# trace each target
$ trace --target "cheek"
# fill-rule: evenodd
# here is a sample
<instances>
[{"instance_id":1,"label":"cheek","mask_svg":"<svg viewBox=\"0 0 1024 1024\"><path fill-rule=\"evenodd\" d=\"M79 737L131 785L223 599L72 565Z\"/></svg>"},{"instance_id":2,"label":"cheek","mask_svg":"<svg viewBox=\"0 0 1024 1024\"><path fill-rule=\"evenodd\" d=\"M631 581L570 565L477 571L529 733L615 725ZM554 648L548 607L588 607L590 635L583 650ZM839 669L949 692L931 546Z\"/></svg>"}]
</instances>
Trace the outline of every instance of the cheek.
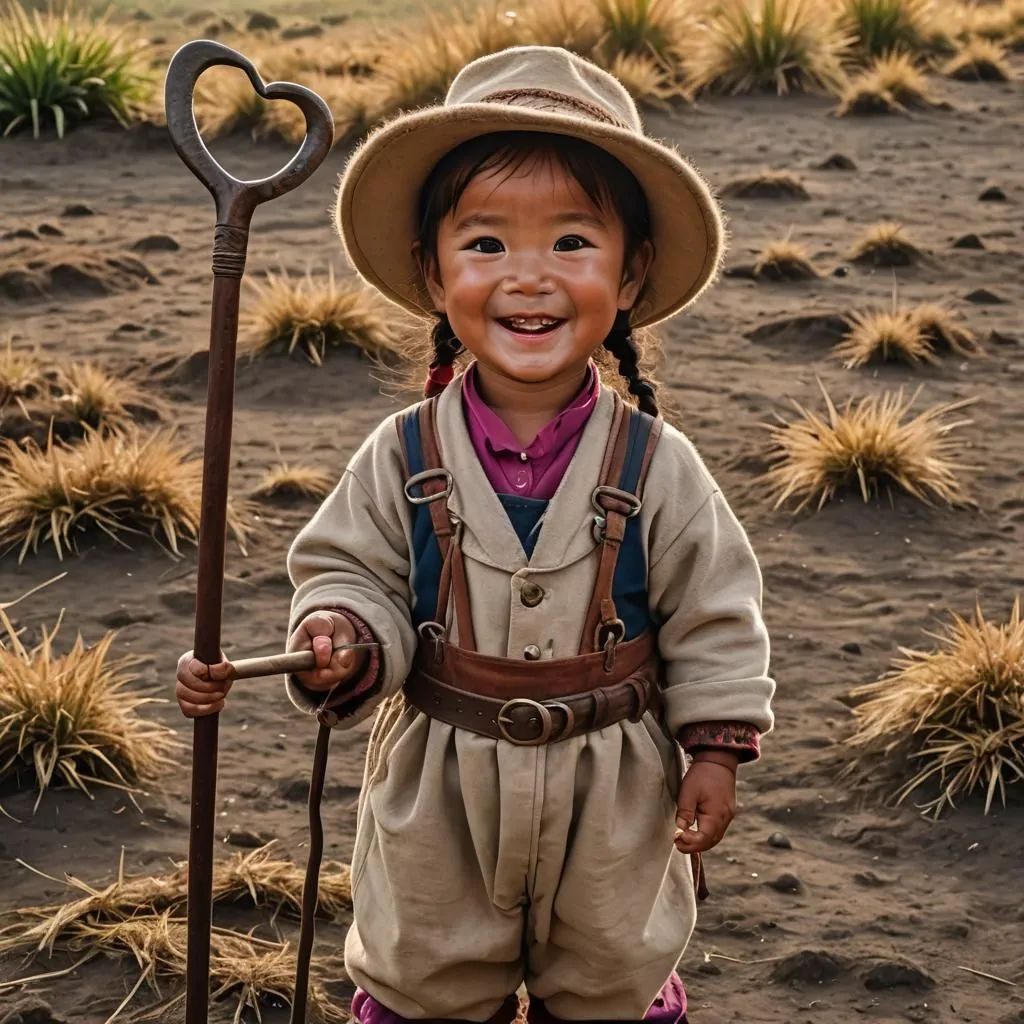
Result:
<instances>
[{"instance_id":1,"label":"cheek","mask_svg":"<svg viewBox=\"0 0 1024 1024\"><path fill-rule=\"evenodd\" d=\"M575 275L570 288L579 314L584 315L590 313L602 315L610 308L614 308L618 300L620 280L619 269L611 259L598 258L579 268L579 273Z\"/></svg>"},{"instance_id":2,"label":"cheek","mask_svg":"<svg viewBox=\"0 0 1024 1024\"><path fill-rule=\"evenodd\" d=\"M469 313L485 304L495 285L493 270L489 270L487 265L449 257L441 259L440 270L448 307L458 307Z\"/></svg>"}]
</instances>

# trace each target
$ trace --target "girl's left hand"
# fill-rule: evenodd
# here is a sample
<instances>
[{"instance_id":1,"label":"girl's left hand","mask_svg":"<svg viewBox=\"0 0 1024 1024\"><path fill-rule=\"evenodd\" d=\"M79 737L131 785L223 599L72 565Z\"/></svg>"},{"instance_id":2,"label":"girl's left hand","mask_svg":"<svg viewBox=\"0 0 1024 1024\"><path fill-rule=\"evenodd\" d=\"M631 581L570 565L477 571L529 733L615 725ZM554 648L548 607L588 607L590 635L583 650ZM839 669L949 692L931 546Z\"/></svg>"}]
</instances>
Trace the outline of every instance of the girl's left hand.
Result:
<instances>
[{"instance_id":1,"label":"girl's left hand","mask_svg":"<svg viewBox=\"0 0 1024 1024\"><path fill-rule=\"evenodd\" d=\"M723 837L736 812L735 774L738 761L736 756L725 751L706 751L697 754L683 779L677 804L677 826L681 831L676 834L675 845L683 854L703 853L718 844ZM697 831L690 828L697 821Z\"/></svg>"}]
</instances>

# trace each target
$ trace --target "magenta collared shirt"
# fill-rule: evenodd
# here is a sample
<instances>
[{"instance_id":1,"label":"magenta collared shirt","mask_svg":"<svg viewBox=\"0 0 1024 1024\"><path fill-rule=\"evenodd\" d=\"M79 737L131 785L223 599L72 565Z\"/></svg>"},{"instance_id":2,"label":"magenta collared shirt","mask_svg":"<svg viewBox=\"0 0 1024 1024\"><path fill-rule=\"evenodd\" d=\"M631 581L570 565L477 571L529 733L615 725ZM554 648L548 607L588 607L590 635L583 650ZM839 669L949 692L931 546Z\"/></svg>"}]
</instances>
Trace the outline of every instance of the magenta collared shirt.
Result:
<instances>
[{"instance_id":1,"label":"magenta collared shirt","mask_svg":"<svg viewBox=\"0 0 1024 1024\"><path fill-rule=\"evenodd\" d=\"M471 442L488 479L496 492L532 498L549 499L553 496L575 452L587 422L596 405L600 390L599 377L591 360L582 387L572 402L545 425L526 448L522 447L511 430L483 400L476 386L476 362L472 363L464 375L462 392L463 408Z\"/></svg>"}]
</instances>

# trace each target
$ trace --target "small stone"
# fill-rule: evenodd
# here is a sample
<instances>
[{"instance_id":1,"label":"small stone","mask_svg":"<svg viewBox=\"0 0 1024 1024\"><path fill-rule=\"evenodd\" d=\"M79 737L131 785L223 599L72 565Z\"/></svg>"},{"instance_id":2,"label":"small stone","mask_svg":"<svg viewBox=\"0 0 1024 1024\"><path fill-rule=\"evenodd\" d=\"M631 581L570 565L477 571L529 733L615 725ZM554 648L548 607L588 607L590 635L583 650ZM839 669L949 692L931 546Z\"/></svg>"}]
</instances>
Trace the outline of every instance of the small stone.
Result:
<instances>
[{"instance_id":1,"label":"small stone","mask_svg":"<svg viewBox=\"0 0 1024 1024\"><path fill-rule=\"evenodd\" d=\"M984 250L985 246L983 240L976 233L968 233L956 239L953 243L953 248L961 249L980 250Z\"/></svg>"},{"instance_id":2,"label":"small stone","mask_svg":"<svg viewBox=\"0 0 1024 1024\"><path fill-rule=\"evenodd\" d=\"M816 169L823 170L831 170L854 171L858 169L854 161L846 155L839 153L834 153L816 166Z\"/></svg>"},{"instance_id":3,"label":"small stone","mask_svg":"<svg viewBox=\"0 0 1024 1024\"><path fill-rule=\"evenodd\" d=\"M895 879L877 874L875 871L867 870L862 872L858 872L854 874L853 878L856 883L865 887L872 888L878 888L893 883Z\"/></svg>"},{"instance_id":4,"label":"small stone","mask_svg":"<svg viewBox=\"0 0 1024 1024\"><path fill-rule=\"evenodd\" d=\"M785 872L773 880L763 883L778 892L795 894L803 892L803 884L795 874Z\"/></svg>"},{"instance_id":5,"label":"small stone","mask_svg":"<svg viewBox=\"0 0 1024 1024\"><path fill-rule=\"evenodd\" d=\"M864 977L864 985L868 990L877 991L903 987L910 988L915 991L925 991L934 987L934 979L918 966L909 961L891 960L884 960L875 964Z\"/></svg>"},{"instance_id":6,"label":"small stone","mask_svg":"<svg viewBox=\"0 0 1024 1024\"><path fill-rule=\"evenodd\" d=\"M1016 347L1020 345L1020 341L1016 336L993 330L988 334L987 342L992 345L1008 347Z\"/></svg>"},{"instance_id":7,"label":"small stone","mask_svg":"<svg viewBox=\"0 0 1024 1024\"><path fill-rule=\"evenodd\" d=\"M716 964L710 961L706 961L699 964L697 968L698 972L707 975L722 975L722 969Z\"/></svg>"},{"instance_id":8,"label":"small stone","mask_svg":"<svg viewBox=\"0 0 1024 1024\"><path fill-rule=\"evenodd\" d=\"M166 234L155 234L144 237L138 240L132 247L134 251L149 252L157 251L170 252L180 251L181 245L171 236Z\"/></svg>"},{"instance_id":9,"label":"small stone","mask_svg":"<svg viewBox=\"0 0 1024 1024\"><path fill-rule=\"evenodd\" d=\"M40 236L55 237L63 237L64 233L60 228L47 223L44 223L38 226L37 231Z\"/></svg>"},{"instance_id":10,"label":"small stone","mask_svg":"<svg viewBox=\"0 0 1024 1024\"><path fill-rule=\"evenodd\" d=\"M4 240L24 239L31 240L38 240L38 236L36 232L29 228L24 227L9 231L2 236Z\"/></svg>"},{"instance_id":11,"label":"small stone","mask_svg":"<svg viewBox=\"0 0 1024 1024\"><path fill-rule=\"evenodd\" d=\"M990 202L1004 202L1008 199L1004 190L998 186L990 186L983 191L979 196L979 201Z\"/></svg>"},{"instance_id":12,"label":"small stone","mask_svg":"<svg viewBox=\"0 0 1024 1024\"><path fill-rule=\"evenodd\" d=\"M771 976L774 981L786 983L795 982L818 983L835 980L848 969L847 963L829 951L819 950L802 950L783 958L774 965Z\"/></svg>"},{"instance_id":13,"label":"small stone","mask_svg":"<svg viewBox=\"0 0 1024 1024\"><path fill-rule=\"evenodd\" d=\"M280 24L279 20L271 14L259 11L253 11L247 21L246 30L250 32L255 31L272 31L278 29Z\"/></svg>"},{"instance_id":14,"label":"small stone","mask_svg":"<svg viewBox=\"0 0 1024 1024\"><path fill-rule=\"evenodd\" d=\"M270 842L270 837L266 837L255 831L234 825L225 836L225 842L234 846L253 849L259 848Z\"/></svg>"},{"instance_id":15,"label":"small stone","mask_svg":"<svg viewBox=\"0 0 1024 1024\"><path fill-rule=\"evenodd\" d=\"M90 207L82 203L73 203L67 205L63 211L62 216L69 217L80 217L93 216L94 212Z\"/></svg>"},{"instance_id":16,"label":"small stone","mask_svg":"<svg viewBox=\"0 0 1024 1024\"><path fill-rule=\"evenodd\" d=\"M323 15L320 20L325 24L331 26L338 26L349 21L350 17L350 14L344 13L339 13L337 14Z\"/></svg>"},{"instance_id":17,"label":"small stone","mask_svg":"<svg viewBox=\"0 0 1024 1024\"><path fill-rule=\"evenodd\" d=\"M774 832L768 837L767 842L769 846L779 849L792 849L792 844L788 837L783 833L779 832Z\"/></svg>"},{"instance_id":18,"label":"small stone","mask_svg":"<svg viewBox=\"0 0 1024 1024\"><path fill-rule=\"evenodd\" d=\"M992 290L983 287L974 290L964 297L968 301L977 304L1004 304L1009 301Z\"/></svg>"},{"instance_id":19,"label":"small stone","mask_svg":"<svg viewBox=\"0 0 1024 1024\"><path fill-rule=\"evenodd\" d=\"M837 207L827 207L822 210L822 217L837 217L843 215L843 211Z\"/></svg>"},{"instance_id":20,"label":"small stone","mask_svg":"<svg viewBox=\"0 0 1024 1024\"><path fill-rule=\"evenodd\" d=\"M322 36L325 30L322 24L307 24L305 25L293 25L283 30L280 34L282 39L289 40Z\"/></svg>"},{"instance_id":21,"label":"small stone","mask_svg":"<svg viewBox=\"0 0 1024 1024\"><path fill-rule=\"evenodd\" d=\"M850 272L850 268L845 265L840 265L833 270L832 275L837 278L844 278L848 276Z\"/></svg>"},{"instance_id":22,"label":"small stone","mask_svg":"<svg viewBox=\"0 0 1024 1024\"><path fill-rule=\"evenodd\" d=\"M125 608L115 610L99 617L99 623L110 629L120 629L135 624L152 622L156 617L154 613L133 610Z\"/></svg>"},{"instance_id":23,"label":"small stone","mask_svg":"<svg viewBox=\"0 0 1024 1024\"><path fill-rule=\"evenodd\" d=\"M858 642L847 642L842 645L841 649L843 652L855 655L862 655L862 650Z\"/></svg>"},{"instance_id":24,"label":"small stone","mask_svg":"<svg viewBox=\"0 0 1024 1024\"><path fill-rule=\"evenodd\" d=\"M145 330L144 326L133 322L127 322L118 326L117 331L125 333L138 333Z\"/></svg>"}]
</instances>

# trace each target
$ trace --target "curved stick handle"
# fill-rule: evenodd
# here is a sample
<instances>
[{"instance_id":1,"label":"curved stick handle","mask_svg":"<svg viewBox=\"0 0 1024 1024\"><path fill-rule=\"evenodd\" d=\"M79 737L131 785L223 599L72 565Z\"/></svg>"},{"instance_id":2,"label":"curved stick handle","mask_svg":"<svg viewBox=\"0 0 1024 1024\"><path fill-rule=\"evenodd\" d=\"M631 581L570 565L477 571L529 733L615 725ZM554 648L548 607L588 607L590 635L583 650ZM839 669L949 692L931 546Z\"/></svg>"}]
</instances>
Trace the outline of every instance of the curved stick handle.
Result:
<instances>
[{"instance_id":1,"label":"curved stick handle","mask_svg":"<svg viewBox=\"0 0 1024 1024\"><path fill-rule=\"evenodd\" d=\"M169 63L165 83L165 105L168 128L173 146L183 161L215 197L218 224L246 230L256 206L293 190L308 178L325 159L333 144L334 122L330 109L321 97L303 86L286 82L264 83L253 64L240 53L218 42L203 39L192 41L179 48ZM233 177L218 164L201 138L194 114L193 95L196 83L203 72L216 65L232 66L245 72L257 94L267 100L287 99L300 108L306 120L306 135L298 151L287 166L272 176L255 181L242 181Z\"/></svg>"}]
</instances>

